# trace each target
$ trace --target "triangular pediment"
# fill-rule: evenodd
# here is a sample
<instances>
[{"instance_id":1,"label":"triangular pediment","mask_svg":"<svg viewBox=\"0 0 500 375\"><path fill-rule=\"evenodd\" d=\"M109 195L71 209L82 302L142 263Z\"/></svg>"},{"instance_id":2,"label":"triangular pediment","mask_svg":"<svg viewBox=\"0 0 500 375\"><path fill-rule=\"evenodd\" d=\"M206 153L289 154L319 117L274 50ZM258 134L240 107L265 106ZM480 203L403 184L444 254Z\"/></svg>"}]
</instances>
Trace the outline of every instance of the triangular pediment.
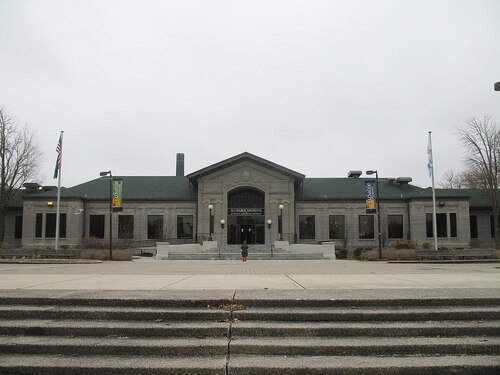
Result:
<instances>
[{"instance_id":1,"label":"triangular pediment","mask_svg":"<svg viewBox=\"0 0 500 375\"><path fill-rule=\"evenodd\" d=\"M188 179L193 183L196 184L198 180L203 177L223 170L244 162L249 162L270 170L278 172L294 179L297 184L305 178L305 175L294 171L247 152L243 153L235 156L212 165L187 175Z\"/></svg>"}]
</instances>

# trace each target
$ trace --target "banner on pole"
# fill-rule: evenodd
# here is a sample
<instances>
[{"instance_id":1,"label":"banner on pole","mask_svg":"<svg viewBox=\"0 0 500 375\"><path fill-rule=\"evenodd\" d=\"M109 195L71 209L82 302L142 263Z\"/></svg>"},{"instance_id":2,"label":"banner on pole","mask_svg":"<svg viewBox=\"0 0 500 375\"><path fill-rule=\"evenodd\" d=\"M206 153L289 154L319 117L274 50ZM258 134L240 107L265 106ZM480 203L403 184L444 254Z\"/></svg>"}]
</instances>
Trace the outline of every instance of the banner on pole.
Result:
<instances>
[{"instance_id":1,"label":"banner on pole","mask_svg":"<svg viewBox=\"0 0 500 375\"><path fill-rule=\"evenodd\" d=\"M122 200L122 194L123 180L121 179L113 179L112 182L112 204L113 212L119 212L123 211Z\"/></svg>"},{"instance_id":2,"label":"banner on pole","mask_svg":"<svg viewBox=\"0 0 500 375\"><path fill-rule=\"evenodd\" d=\"M366 213L376 213L375 203L376 191L376 182L374 181L365 181L365 203Z\"/></svg>"}]
</instances>

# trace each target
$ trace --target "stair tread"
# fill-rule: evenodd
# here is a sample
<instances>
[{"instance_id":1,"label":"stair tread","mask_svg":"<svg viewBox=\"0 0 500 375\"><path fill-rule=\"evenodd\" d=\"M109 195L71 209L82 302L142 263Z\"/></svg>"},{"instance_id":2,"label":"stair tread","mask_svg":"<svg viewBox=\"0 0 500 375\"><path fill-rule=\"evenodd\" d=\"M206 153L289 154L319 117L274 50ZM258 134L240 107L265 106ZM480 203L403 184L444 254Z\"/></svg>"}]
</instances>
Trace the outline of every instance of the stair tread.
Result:
<instances>
[{"instance_id":1,"label":"stair tread","mask_svg":"<svg viewBox=\"0 0 500 375\"><path fill-rule=\"evenodd\" d=\"M348 346L369 346L392 345L402 345L406 346L419 345L463 345L467 344L482 345L500 345L500 338L494 337L397 337L364 337L360 336L355 338L343 337L313 337L272 337L248 338L250 337L234 338L231 342L231 346L246 346L250 345L257 346L283 346L281 345L302 347L307 346L339 346L343 347Z\"/></svg>"},{"instance_id":2,"label":"stair tread","mask_svg":"<svg viewBox=\"0 0 500 375\"><path fill-rule=\"evenodd\" d=\"M78 355L72 356L50 355L34 355L4 354L0 353L0 368L17 368L15 367L27 368L31 367L36 368L86 368L135 369L174 368L179 370L186 369L224 369L226 366L226 356L224 355L210 357L178 356L106 356L98 355L82 356Z\"/></svg>"},{"instance_id":3,"label":"stair tread","mask_svg":"<svg viewBox=\"0 0 500 375\"><path fill-rule=\"evenodd\" d=\"M231 355L228 369L242 367L257 369L278 368L283 370L287 368L296 369L313 369L342 368L349 369L360 368L368 370L370 368L386 368L397 367L401 368L424 367L428 368L451 367L493 367L500 368L500 361L498 356L486 356L482 355L474 356L466 356L462 355L452 356L448 355L444 356L403 356L399 357L367 356L273 356Z\"/></svg>"}]
</instances>

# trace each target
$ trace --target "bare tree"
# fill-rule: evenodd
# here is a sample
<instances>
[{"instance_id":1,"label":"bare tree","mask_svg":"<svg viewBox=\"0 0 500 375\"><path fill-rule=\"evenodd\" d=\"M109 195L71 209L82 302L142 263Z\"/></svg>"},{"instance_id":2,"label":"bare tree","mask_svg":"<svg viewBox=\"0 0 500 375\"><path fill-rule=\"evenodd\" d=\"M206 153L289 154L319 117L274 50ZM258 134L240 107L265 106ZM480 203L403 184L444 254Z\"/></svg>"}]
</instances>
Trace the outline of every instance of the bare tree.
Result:
<instances>
[{"instance_id":1,"label":"bare tree","mask_svg":"<svg viewBox=\"0 0 500 375\"><path fill-rule=\"evenodd\" d=\"M41 156L35 132L30 130L26 124L22 125L18 122L5 111L3 107L0 107L0 242L4 241L5 218L7 205L14 195L17 189L21 188L25 182L33 182L37 180Z\"/></svg>"},{"instance_id":2,"label":"bare tree","mask_svg":"<svg viewBox=\"0 0 500 375\"><path fill-rule=\"evenodd\" d=\"M473 118L466 122L465 126L458 129L458 135L460 140L465 147L465 173L468 179L468 185L474 185L485 190L492 207L494 217L495 239L496 247L500 249L500 230L498 220L500 210L498 193L500 166L500 130L496 122L490 116L486 115L481 119Z\"/></svg>"},{"instance_id":3,"label":"bare tree","mask_svg":"<svg viewBox=\"0 0 500 375\"><path fill-rule=\"evenodd\" d=\"M440 188L449 189L460 189L465 187L464 184L464 177L462 172L456 172L452 169L449 169L443 173L442 179L438 184Z\"/></svg>"}]
</instances>

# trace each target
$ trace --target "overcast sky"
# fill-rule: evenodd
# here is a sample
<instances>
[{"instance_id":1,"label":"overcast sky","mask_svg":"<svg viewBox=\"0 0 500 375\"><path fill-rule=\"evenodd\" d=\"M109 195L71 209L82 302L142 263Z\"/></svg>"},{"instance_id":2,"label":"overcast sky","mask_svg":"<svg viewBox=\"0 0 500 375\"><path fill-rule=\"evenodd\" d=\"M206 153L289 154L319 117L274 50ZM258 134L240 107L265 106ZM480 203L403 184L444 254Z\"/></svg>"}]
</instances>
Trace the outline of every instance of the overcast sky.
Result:
<instances>
[{"instance_id":1,"label":"overcast sky","mask_svg":"<svg viewBox=\"0 0 500 375\"><path fill-rule=\"evenodd\" d=\"M489 114L500 123L500 92L495 92L492 85L500 79L500 0L385 0L303 1L285 0L211 1L35 0L0 0L0 106L36 131L44 157L42 173L45 186L58 184L52 179L59 131L64 130L62 184L69 187L98 177L100 171L111 169L114 175L175 175L175 153L185 152L185 173L190 173L246 151L311 177L346 177L349 170L378 169L380 177L412 176L414 185L426 187L431 184L426 167L428 131L432 130L436 183L447 169L460 169L463 153L455 131L469 119Z\"/></svg>"}]
</instances>

